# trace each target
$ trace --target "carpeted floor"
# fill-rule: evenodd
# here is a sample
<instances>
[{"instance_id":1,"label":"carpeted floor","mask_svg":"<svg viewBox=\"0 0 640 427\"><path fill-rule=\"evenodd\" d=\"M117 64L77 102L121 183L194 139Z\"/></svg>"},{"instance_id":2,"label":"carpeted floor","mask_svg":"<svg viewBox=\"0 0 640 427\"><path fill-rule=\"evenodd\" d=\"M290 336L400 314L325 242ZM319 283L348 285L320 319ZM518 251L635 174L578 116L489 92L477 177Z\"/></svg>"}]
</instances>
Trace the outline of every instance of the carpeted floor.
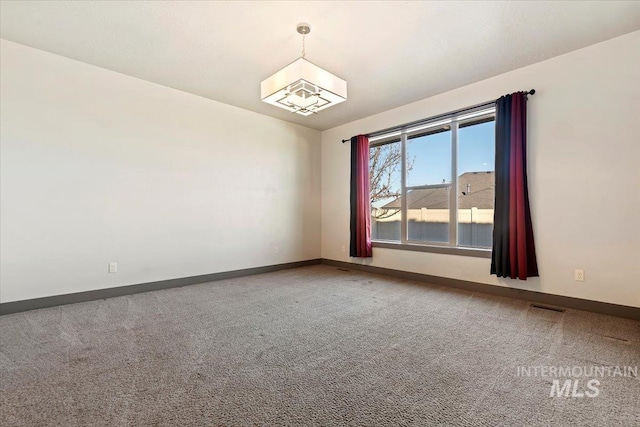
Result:
<instances>
[{"instance_id":1,"label":"carpeted floor","mask_svg":"<svg viewBox=\"0 0 640 427\"><path fill-rule=\"evenodd\" d=\"M253 425L277 426L342 425L565 426L569 425L640 426L640 380L636 375L600 377L597 397L549 397L554 378L564 385L565 377L518 376L518 367L635 367L640 365L640 322L571 310L562 313L535 308L526 302L337 269L329 266L316 266L16 314L0 317L1 424L6 426ZM588 377L579 377L578 393L585 391Z\"/></svg>"}]
</instances>

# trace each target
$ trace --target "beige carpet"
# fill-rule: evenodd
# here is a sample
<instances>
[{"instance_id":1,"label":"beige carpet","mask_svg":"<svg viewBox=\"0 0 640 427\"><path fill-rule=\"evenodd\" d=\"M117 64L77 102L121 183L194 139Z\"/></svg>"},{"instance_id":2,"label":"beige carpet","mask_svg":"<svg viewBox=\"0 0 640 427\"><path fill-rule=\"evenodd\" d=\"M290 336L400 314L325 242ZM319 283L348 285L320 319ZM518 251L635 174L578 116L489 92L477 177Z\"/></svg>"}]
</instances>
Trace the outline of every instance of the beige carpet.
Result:
<instances>
[{"instance_id":1,"label":"beige carpet","mask_svg":"<svg viewBox=\"0 0 640 427\"><path fill-rule=\"evenodd\" d=\"M520 366L592 367L640 366L640 322L570 310L560 313L531 307L527 302L432 286L322 266L304 268L3 316L0 320L1 425L5 426L252 425L325 425L439 425L472 426L574 425L629 426L640 425L640 379L634 375L599 377L598 397L549 397L554 377L522 377L516 372ZM579 392L589 378L580 378Z\"/></svg>"}]
</instances>

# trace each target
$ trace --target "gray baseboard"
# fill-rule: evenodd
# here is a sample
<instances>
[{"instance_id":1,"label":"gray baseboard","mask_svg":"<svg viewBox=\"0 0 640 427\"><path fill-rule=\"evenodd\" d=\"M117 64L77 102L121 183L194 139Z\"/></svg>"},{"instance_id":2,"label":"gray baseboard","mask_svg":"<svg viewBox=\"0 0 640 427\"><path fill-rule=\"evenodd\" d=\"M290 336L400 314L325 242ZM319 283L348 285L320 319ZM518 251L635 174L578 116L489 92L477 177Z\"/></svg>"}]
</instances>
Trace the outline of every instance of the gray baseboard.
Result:
<instances>
[{"instance_id":1,"label":"gray baseboard","mask_svg":"<svg viewBox=\"0 0 640 427\"><path fill-rule=\"evenodd\" d=\"M258 274L273 272L281 270L321 264L321 258L309 260L237 270L167 280L110 288L61 295L4 303L0 303L0 315L8 314L43 308L89 301L134 294L144 292L178 287Z\"/></svg>"},{"instance_id":2,"label":"gray baseboard","mask_svg":"<svg viewBox=\"0 0 640 427\"><path fill-rule=\"evenodd\" d=\"M531 291L428 275L327 259L313 259L309 260L208 274L104 289L11 302L0 303L0 315L15 313L31 310L134 294L138 293L210 282L221 280L319 264L323 264L340 268L365 272L461 289L493 295L520 299L551 306L570 308L637 320L640 320L640 308Z\"/></svg>"},{"instance_id":3,"label":"gray baseboard","mask_svg":"<svg viewBox=\"0 0 640 427\"><path fill-rule=\"evenodd\" d=\"M322 264L333 266L340 268L365 272L409 280L424 282L431 284L445 286L493 295L514 298L552 306L568 308L593 312L631 319L640 320L640 308L569 297L499 286L423 274L340 261L326 259L322 258Z\"/></svg>"}]
</instances>

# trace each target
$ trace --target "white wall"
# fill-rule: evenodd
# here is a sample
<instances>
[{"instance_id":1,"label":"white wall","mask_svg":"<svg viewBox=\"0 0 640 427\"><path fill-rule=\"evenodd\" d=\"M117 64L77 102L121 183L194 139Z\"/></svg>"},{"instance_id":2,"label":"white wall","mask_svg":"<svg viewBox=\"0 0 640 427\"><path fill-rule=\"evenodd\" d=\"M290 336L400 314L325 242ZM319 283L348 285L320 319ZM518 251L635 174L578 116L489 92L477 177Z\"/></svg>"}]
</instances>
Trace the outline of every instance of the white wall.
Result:
<instances>
[{"instance_id":1,"label":"white wall","mask_svg":"<svg viewBox=\"0 0 640 427\"><path fill-rule=\"evenodd\" d=\"M640 307L640 83L640 31L626 35L533 65L326 131L322 132L322 258L358 262L340 249L344 244L348 249L349 229L349 147L341 139L428 117L495 99L504 94L535 88L537 92L528 102L529 116L528 126L529 186L540 276L526 281L499 279L489 274L490 263L488 259L374 248L373 259L364 262L370 265L489 284L534 290L554 294ZM574 282L574 269L585 269L585 282Z\"/></svg>"},{"instance_id":2,"label":"white wall","mask_svg":"<svg viewBox=\"0 0 640 427\"><path fill-rule=\"evenodd\" d=\"M1 44L1 191L1 254L0 301L5 302L318 258L320 254L320 203L319 132L3 40ZM119 273L108 274L108 262L118 262Z\"/></svg>"}]
</instances>

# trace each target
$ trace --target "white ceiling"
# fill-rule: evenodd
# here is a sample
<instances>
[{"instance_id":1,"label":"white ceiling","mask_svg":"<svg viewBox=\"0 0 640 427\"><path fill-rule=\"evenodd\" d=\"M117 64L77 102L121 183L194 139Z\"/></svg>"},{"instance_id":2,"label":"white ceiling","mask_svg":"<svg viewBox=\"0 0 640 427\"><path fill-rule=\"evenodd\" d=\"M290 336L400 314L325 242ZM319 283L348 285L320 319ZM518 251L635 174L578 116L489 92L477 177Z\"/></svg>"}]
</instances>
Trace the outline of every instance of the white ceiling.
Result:
<instances>
[{"instance_id":1,"label":"white ceiling","mask_svg":"<svg viewBox=\"0 0 640 427\"><path fill-rule=\"evenodd\" d=\"M201 1L110 2L96 1L0 1L0 37L187 92L320 130L336 126L640 29L640 2L558 2L509 2L355 1L351 2ZM260 82L301 55L301 36L295 31L298 22L309 22L312 30L306 41L306 58L348 81L349 98L346 102L309 117L294 115L260 101Z\"/></svg>"}]
</instances>

